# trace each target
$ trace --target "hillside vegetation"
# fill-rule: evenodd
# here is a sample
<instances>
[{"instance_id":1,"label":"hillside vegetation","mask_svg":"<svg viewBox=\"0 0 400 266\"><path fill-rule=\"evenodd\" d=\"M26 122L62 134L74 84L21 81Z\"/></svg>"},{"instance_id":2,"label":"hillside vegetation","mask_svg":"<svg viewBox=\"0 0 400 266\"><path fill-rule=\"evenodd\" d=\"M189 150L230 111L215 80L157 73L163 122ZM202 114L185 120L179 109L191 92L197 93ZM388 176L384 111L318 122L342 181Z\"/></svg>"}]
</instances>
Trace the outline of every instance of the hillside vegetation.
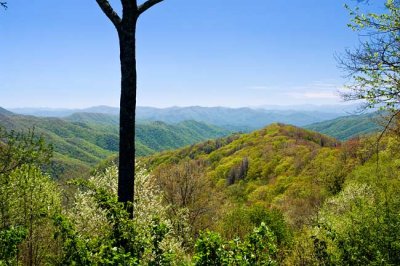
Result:
<instances>
[{"instance_id":1,"label":"hillside vegetation","mask_svg":"<svg viewBox=\"0 0 400 266\"><path fill-rule=\"evenodd\" d=\"M334 139L318 133L283 124L273 124L265 128L248 134L236 135L226 138L206 142L176 151L164 152L144 159L145 164L159 180L163 185L166 181L179 183L179 177L192 178L194 172L209 183L209 188L217 192L203 191L204 195L219 195L225 199L216 201L218 211L210 214L206 221L217 215L221 217L235 217L230 211L239 209L243 206L260 206L264 208L278 209L284 213L290 225L298 227L306 223L315 212L326 197L340 191L344 176L351 166L350 161L345 161L341 159L340 143ZM231 236L239 232L227 230L224 224L214 225L221 228L223 233ZM245 230L246 227L241 225L234 230ZM172 196L176 191L168 191ZM197 229L201 229L204 225L198 225ZM192 221L198 223L199 219Z\"/></svg>"},{"instance_id":2,"label":"hillside vegetation","mask_svg":"<svg viewBox=\"0 0 400 266\"><path fill-rule=\"evenodd\" d=\"M33 129L37 135L43 135L48 143L52 144L54 149L54 157L52 161L51 172L54 177L79 176L89 172L92 167L108 157L117 154L119 142L118 129L118 121L115 116L103 114L83 113L74 114L64 119L58 118L41 118L32 116L16 115L3 109L2 113L0 113L0 127L4 127L5 129L18 131L23 130ZM169 125L162 122L145 122L138 124L136 129L137 155L140 156L148 155L159 151L176 148L213 138L229 135L231 132L217 127L193 121L187 121L174 125Z\"/></svg>"},{"instance_id":3,"label":"hillside vegetation","mask_svg":"<svg viewBox=\"0 0 400 266\"><path fill-rule=\"evenodd\" d=\"M356 138L343 143L322 134L283 124L273 124L265 128L248 134L237 134L142 158L136 175L135 186L135 216L132 220L123 205L118 202L116 193L118 170L114 165L100 169L91 178L72 181L73 190L59 185L44 172L51 155L50 150L43 139L0 131L0 217L3 222L0 226L0 264L29 264L29 259L38 258L38 265L122 265L126 263L134 265L398 265L400 261L398 240L400 236L400 183L400 141L398 134L391 131L380 141L378 161L376 137ZM67 206L62 195L68 195ZM144 170L143 166L150 170L151 175Z\"/></svg>"},{"instance_id":4,"label":"hillside vegetation","mask_svg":"<svg viewBox=\"0 0 400 266\"><path fill-rule=\"evenodd\" d=\"M382 119L383 114L379 112L375 112L359 115L353 115L341 117L330 120L320 122L305 126L305 128L325 134L331 136L340 140L347 140L358 136L362 136L371 134L383 130L384 119Z\"/></svg>"},{"instance_id":5,"label":"hillside vegetation","mask_svg":"<svg viewBox=\"0 0 400 266\"><path fill-rule=\"evenodd\" d=\"M282 252L280 259L282 264L299 265L324 264L321 260L326 259L337 265L349 264L357 266L365 254L370 254L372 260L379 260L379 254L373 252L385 252L379 242L388 237L394 241L391 231L385 231L381 236L363 227L370 223L374 226L398 226L399 219L393 217L400 206L396 203L400 198L392 194L399 189L392 186L399 177L399 140L393 137L387 138L381 143L381 170L376 170L375 141L374 137L357 139L342 143L324 135L292 126L280 124L275 124L254 132L206 142L175 151L165 152L144 159L143 162L155 177L157 183L166 195L166 203L176 207L169 215L174 216L181 209L189 209L189 222L194 236L206 228L212 229L226 239L232 239L238 236L243 238L253 230L261 221L265 222L277 238L277 242ZM396 222L373 223L368 215L379 209L385 202L389 205L385 207ZM359 208L355 214L349 209L340 209L340 206L354 206L357 200L350 195L361 198L364 204L353 208ZM357 249L365 248L362 242L354 243L350 241L365 241L366 237L377 246L371 247L371 251ZM349 250L343 250L343 242L357 252L356 257L347 258ZM400 261L398 255L385 253L390 261ZM391 198L381 198L387 188ZM356 219L357 223L352 225L352 219ZM376 215L385 215L383 210ZM322 259L318 253L324 251ZM331 238L331 234L337 234L335 238ZM397 250L394 246L390 250Z\"/></svg>"}]
</instances>

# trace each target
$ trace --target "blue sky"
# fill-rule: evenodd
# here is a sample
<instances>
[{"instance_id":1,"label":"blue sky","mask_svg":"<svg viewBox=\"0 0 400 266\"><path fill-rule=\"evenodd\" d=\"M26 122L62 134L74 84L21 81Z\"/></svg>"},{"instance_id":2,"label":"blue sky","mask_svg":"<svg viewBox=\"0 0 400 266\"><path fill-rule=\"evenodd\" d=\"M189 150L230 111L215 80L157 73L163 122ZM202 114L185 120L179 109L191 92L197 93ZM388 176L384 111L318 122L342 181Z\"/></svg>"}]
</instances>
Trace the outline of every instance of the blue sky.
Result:
<instances>
[{"instance_id":1,"label":"blue sky","mask_svg":"<svg viewBox=\"0 0 400 266\"><path fill-rule=\"evenodd\" d=\"M142 15L138 25L137 42L138 80L138 105L159 107L200 105L205 106L248 106L314 104L332 104L340 102L337 92L345 82L334 58L335 54L356 46L358 42L357 34L346 27L350 17L343 6L345 2L355 4L352 0L254 0L250 1L228 0L166 0ZM117 35L112 25L102 13L94 0L9 0L9 10L0 12L0 107L57 107L78 108L99 105L119 106L119 59ZM119 11L119 1L114 0L110 3Z\"/></svg>"}]
</instances>

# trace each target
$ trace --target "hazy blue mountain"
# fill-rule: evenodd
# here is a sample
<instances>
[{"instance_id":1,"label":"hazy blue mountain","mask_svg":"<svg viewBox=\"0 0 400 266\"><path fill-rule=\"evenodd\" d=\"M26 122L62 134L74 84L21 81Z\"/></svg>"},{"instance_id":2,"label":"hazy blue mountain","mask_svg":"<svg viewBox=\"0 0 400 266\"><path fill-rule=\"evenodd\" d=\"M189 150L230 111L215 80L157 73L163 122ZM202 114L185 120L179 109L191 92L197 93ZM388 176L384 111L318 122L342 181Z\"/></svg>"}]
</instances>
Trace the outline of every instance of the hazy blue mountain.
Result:
<instances>
[{"instance_id":1,"label":"hazy blue mountain","mask_svg":"<svg viewBox=\"0 0 400 266\"><path fill-rule=\"evenodd\" d=\"M96 106L87 108L79 109L56 108L29 108L31 107L23 108L11 108L10 111L18 114L38 116L41 117L66 117L71 115L75 113L99 113L117 115L119 114L119 108L107 106Z\"/></svg>"},{"instance_id":2,"label":"hazy blue mountain","mask_svg":"<svg viewBox=\"0 0 400 266\"><path fill-rule=\"evenodd\" d=\"M300 126L335 118L344 114L336 112L312 111L282 110L272 110L245 108L208 107L191 106L193 107L175 107L165 108L143 107L137 107L136 117L138 121L162 121L170 124L177 123L188 120L194 120L222 127L226 129L238 131L249 131L261 128L271 123L278 122ZM73 115L75 113L98 113L118 116L118 108L105 106L90 107L92 108L70 110L62 109L37 109L33 108L17 109L13 109L14 112L24 114L49 117L65 117ZM79 119L76 117L70 119Z\"/></svg>"},{"instance_id":3,"label":"hazy blue mountain","mask_svg":"<svg viewBox=\"0 0 400 266\"><path fill-rule=\"evenodd\" d=\"M358 136L365 135L377 132L383 129L379 122L382 121L382 114L378 112L340 117L335 119L312 124L305 126L305 128L325 134L336 138L340 140L346 140Z\"/></svg>"},{"instance_id":4,"label":"hazy blue mountain","mask_svg":"<svg viewBox=\"0 0 400 266\"><path fill-rule=\"evenodd\" d=\"M265 105L257 107L258 109L273 110L278 110L283 111L281 110L302 111L311 111L324 112L335 113L339 114L343 116L348 115L357 111L361 108L361 104L350 104L346 103L348 104L326 104L322 105L314 104L290 105Z\"/></svg>"},{"instance_id":5,"label":"hazy blue mountain","mask_svg":"<svg viewBox=\"0 0 400 266\"><path fill-rule=\"evenodd\" d=\"M114 126L118 126L119 124L119 116L110 114L100 113L76 112L64 118L62 119L64 119L71 122L77 122L91 124L98 124Z\"/></svg>"},{"instance_id":6,"label":"hazy blue mountain","mask_svg":"<svg viewBox=\"0 0 400 266\"><path fill-rule=\"evenodd\" d=\"M167 123L178 123L187 120L195 120L235 130L242 130L247 131L261 128L274 122L278 122L300 126L335 118L341 115L336 113L332 113L309 111L296 111L284 110L278 111L261 109L241 108L211 107L204 107L195 106L191 107L174 107L166 108L138 107L136 117L140 120L163 121Z\"/></svg>"},{"instance_id":7,"label":"hazy blue mountain","mask_svg":"<svg viewBox=\"0 0 400 266\"><path fill-rule=\"evenodd\" d=\"M64 117L72 114L79 111L78 109L57 108L36 108L24 107L22 108L10 108L9 110L17 114L28 115L36 116L41 117Z\"/></svg>"},{"instance_id":8,"label":"hazy blue mountain","mask_svg":"<svg viewBox=\"0 0 400 266\"><path fill-rule=\"evenodd\" d=\"M80 112L94 113L98 113L114 115L119 115L119 108L115 107L106 106L102 105L103 106L96 106L83 109L80 109Z\"/></svg>"}]
</instances>

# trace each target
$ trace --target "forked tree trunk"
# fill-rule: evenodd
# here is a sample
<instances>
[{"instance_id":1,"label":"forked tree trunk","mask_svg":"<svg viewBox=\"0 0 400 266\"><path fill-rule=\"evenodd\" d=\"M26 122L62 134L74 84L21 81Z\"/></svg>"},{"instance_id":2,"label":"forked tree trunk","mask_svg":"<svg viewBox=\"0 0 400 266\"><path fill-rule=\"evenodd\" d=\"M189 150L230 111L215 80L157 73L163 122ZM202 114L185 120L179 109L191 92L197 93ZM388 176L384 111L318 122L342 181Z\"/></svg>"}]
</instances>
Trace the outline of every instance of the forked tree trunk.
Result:
<instances>
[{"instance_id":1,"label":"forked tree trunk","mask_svg":"<svg viewBox=\"0 0 400 266\"><path fill-rule=\"evenodd\" d=\"M134 199L135 161L135 120L137 83L136 60L136 46L135 39L137 20L142 13L163 0L147 0L138 6L137 0L121 0L122 8L122 19L114 10L107 0L96 0L100 8L113 24L117 30L119 38L120 50L121 74L120 122L119 164L118 187L118 201L124 203L132 218L133 216L133 206L128 203L133 203Z\"/></svg>"}]
</instances>

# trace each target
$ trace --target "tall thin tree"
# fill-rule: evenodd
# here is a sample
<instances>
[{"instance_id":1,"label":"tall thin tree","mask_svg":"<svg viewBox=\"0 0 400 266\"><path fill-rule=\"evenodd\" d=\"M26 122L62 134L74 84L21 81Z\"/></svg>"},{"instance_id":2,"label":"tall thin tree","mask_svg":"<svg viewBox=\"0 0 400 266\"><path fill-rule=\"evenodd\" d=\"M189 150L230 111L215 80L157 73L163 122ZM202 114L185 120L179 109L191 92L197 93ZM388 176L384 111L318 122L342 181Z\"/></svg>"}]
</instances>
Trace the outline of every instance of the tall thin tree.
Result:
<instances>
[{"instance_id":1,"label":"tall thin tree","mask_svg":"<svg viewBox=\"0 0 400 266\"><path fill-rule=\"evenodd\" d=\"M164 0L148 0L141 4L137 4L137 0L121 0L122 6L122 19L114 10L108 0L96 0L101 9L114 25L118 33L120 49L121 77L120 119L119 167L118 186L118 199L129 206L128 202L133 202L134 198L135 159L135 118L136 102L137 82L136 59L136 27L139 16L153 6ZM131 205L128 209L133 217L133 209Z\"/></svg>"}]
</instances>

